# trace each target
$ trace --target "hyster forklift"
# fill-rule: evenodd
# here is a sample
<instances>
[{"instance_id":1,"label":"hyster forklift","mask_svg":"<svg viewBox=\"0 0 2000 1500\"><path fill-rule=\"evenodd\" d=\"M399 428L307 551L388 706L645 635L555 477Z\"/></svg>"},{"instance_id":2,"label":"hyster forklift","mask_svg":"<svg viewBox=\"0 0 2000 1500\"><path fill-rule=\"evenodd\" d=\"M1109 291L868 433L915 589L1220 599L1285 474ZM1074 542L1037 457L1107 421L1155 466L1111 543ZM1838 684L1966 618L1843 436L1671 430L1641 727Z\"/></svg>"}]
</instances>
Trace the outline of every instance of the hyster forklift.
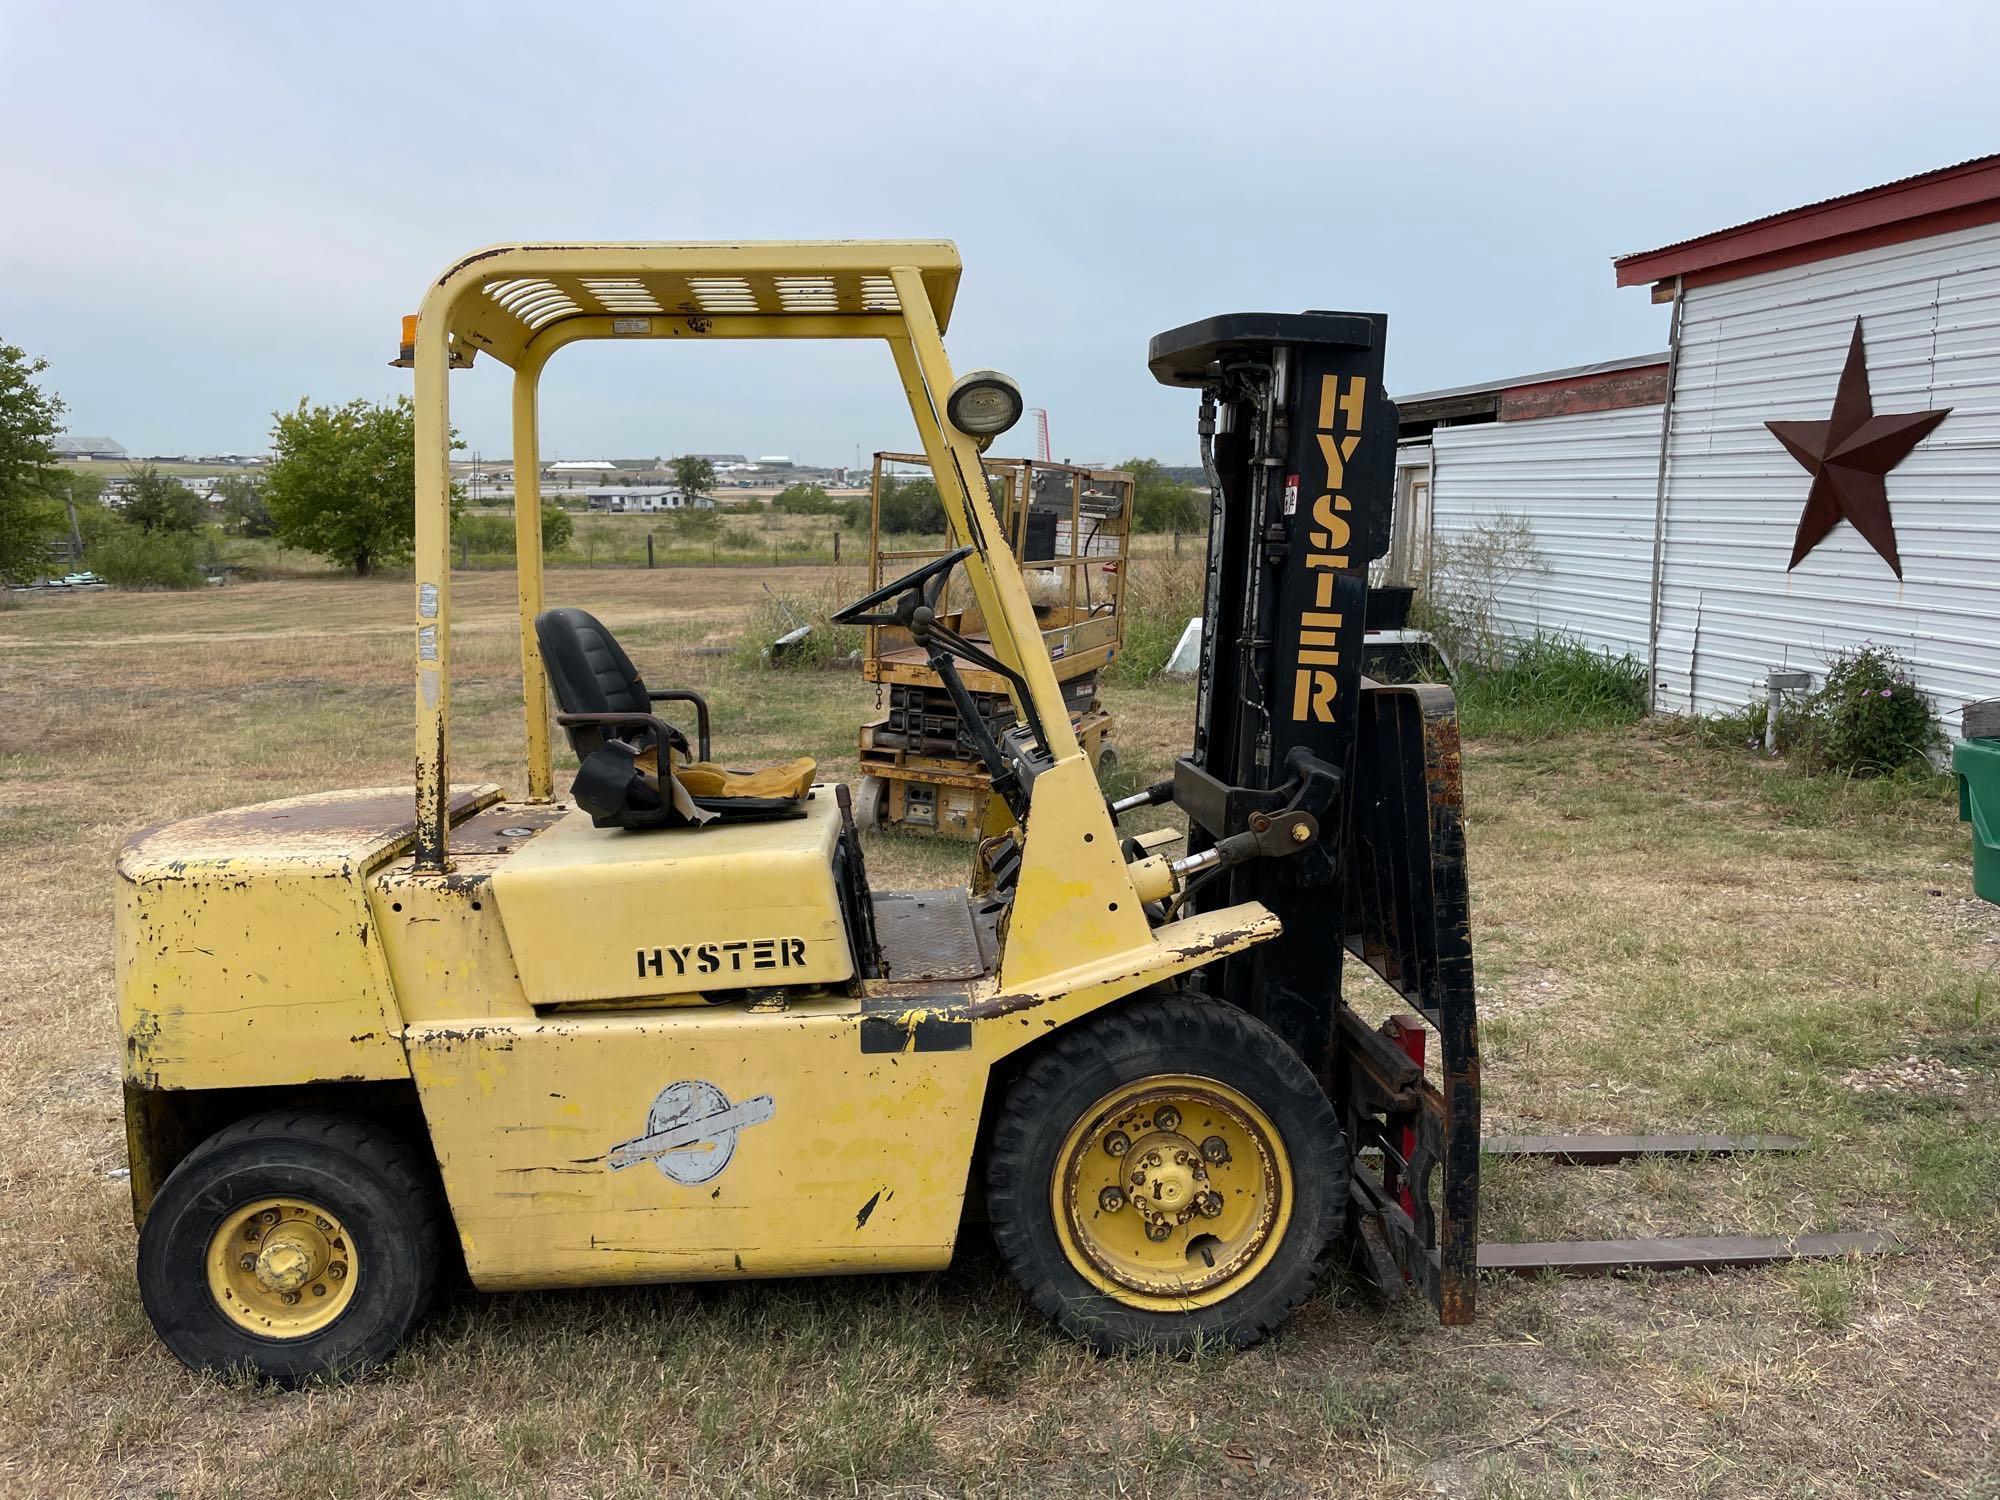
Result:
<instances>
[{"instance_id":1,"label":"hyster forklift","mask_svg":"<svg viewBox=\"0 0 2000 1500\"><path fill-rule=\"evenodd\" d=\"M1359 673L1368 562L1385 547L1397 420L1381 389L1384 320L1354 313L1221 317L1154 340L1154 376L1201 393L1202 442L1215 479L1204 650L1192 751L1160 785L1108 805L1081 746L981 472L981 448L1022 414L1020 391L989 370L954 378L942 343L961 269L947 242L505 245L470 255L429 286L402 352L416 379L415 786L327 792L197 817L137 834L119 856L118 975L140 1295L159 1336L187 1364L294 1380L376 1364L398 1347L450 1266L480 1290L931 1269L949 1263L964 1219L980 1213L1031 1299L1062 1328L1104 1350L1251 1344L1305 1300L1338 1245L1459 1322L1473 1310L1477 1076L1454 718L1443 688L1367 686ZM871 890L845 787L820 781L811 762L742 770L698 691L651 688L605 624L542 598L535 394L549 356L584 338L703 343L734 338L874 338L887 343L958 545L839 611L844 621L906 630L959 707L1010 826L979 844L966 888L915 893ZM449 373L485 356L512 368L526 796L450 781ZM1371 1028L1341 1001L1344 946L1427 1022ZM960 569L986 628L977 656L938 618L941 593ZM1004 728L969 710L964 658L1004 680L1016 714ZM1127 813L1170 803L1187 816L1187 851L1118 828ZM567 799L553 789L548 692L579 764ZM1434 1029L1430 1072L1415 1043Z\"/></svg>"},{"instance_id":2,"label":"hyster forklift","mask_svg":"<svg viewBox=\"0 0 2000 1500\"><path fill-rule=\"evenodd\" d=\"M1124 570L1134 487L1129 473L1034 460L987 458L983 464L1005 540L1024 570L1035 618L1080 745L1103 781L1118 766L1110 716L1098 695L1099 677L1124 644ZM921 830L971 838L1006 831L1013 821L1004 801L996 797L977 741L923 646L904 628L892 625L868 628L861 661L864 680L877 684L882 717L860 726L858 756L861 778L854 806L860 826ZM953 549L949 536L938 546L885 536L882 521L883 500L904 469L927 462L917 455L877 451L873 463L870 509L870 587ZM1001 734L1018 720L1005 676L962 657L954 665L990 735ZM932 626L951 630L990 656L991 646L975 603L960 592L943 598Z\"/></svg>"}]
</instances>

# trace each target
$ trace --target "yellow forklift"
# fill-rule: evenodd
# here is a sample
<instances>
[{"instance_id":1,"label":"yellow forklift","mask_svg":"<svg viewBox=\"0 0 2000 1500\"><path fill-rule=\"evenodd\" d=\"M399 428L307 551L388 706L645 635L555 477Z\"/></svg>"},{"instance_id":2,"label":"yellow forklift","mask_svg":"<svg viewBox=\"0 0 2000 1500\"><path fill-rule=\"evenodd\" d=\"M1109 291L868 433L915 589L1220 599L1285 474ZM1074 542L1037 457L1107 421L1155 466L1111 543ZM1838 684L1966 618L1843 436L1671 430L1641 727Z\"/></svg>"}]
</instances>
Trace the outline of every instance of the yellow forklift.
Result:
<instances>
[{"instance_id":1,"label":"yellow forklift","mask_svg":"<svg viewBox=\"0 0 2000 1500\"><path fill-rule=\"evenodd\" d=\"M1026 459L985 459L983 468L1007 544L1022 565L1038 627L1082 749L1103 780L1117 770L1112 721L1098 694L1099 676L1124 646L1124 575L1134 486L1127 473ZM1012 819L993 799L988 770L940 675L907 629L891 625L868 628L862 659L864 679L877 684L881 717L860 727L856 816L861 826L915 829L972 838L1004 831ZM926 460L920 455L879 451L873 458L870 507L870 587L952 550L951 543L884 534L883 500ZM954 665L991 732L1004 731L1016 718L1006 677L961 658ZM941 624L990 651L976 602L961 589L944 597Z\"/></svg>"},{"instance_id":2,"label":"yellow forklift","mask_svg":"<svg viewBox=\"0 0 2000 1500\"><path fill-rule=\"evenodd\" d=\"M1343 1234L1388 1281L1415 1283L1451 1322L1472 1312L1478 1083L1455 738L1447 689L1367 686L1359 676L1367 565L1385 544L1397 420L1381 389L1382 320L1354 313L1212 320L1155 340L1155 376L1200 389L1217 490L1195 741L1169 780L1113 803L1101 793L981 467L982 448L1023 414L1020 391L991 370L955 375L942 344L961 269L949 242L503 244L463 258L428 287L401 351L415 378L414 786L329 791L195 817L137 833L118 856L117 973L139 1293L160 1338L186 1364L292 1381L368 1368L396 1350L453 1264L480 1290L934 1269L949 1262L971 1208L1039 1309L1101 1350L1253 1343L1301 1304ZM740 768L697 689L651 687L605 624L543 596L536 401L543 366L583 339L701 343L754 338L878 339L904 391L956 545L842 609L842 620L906 633L960 712L1008 827L979 845L963 887L914 893L871 888L847 791L806 761ZM525 758L520 791L453 780L448 381L483 357L512 369ZM1364 960L1441 1040L1428 1068L1342 1001L1342 948ZM1188 819L1187 851L1120 832L1122 815L1169 802ZM976 711L961 661L1003 681L1014 715L1003 727ZM549 694L578 766L566 796L555 789ZM972 641L939 608L960 574L983 628Z\"/></svg>"}]
</instances>

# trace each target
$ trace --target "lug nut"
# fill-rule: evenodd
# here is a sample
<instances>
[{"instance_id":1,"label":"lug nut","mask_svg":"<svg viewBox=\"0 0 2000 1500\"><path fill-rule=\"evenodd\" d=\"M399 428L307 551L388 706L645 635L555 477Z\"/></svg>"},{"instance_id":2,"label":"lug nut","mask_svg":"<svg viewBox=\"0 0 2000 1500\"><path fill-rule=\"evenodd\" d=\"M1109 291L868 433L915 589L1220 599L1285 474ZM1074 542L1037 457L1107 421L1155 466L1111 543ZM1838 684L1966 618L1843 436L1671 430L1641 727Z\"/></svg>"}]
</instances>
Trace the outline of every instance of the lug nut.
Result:
<instances>
[{"instance_id":1,"label":"lug nut","mask_svg":"<svg viewBox=\"0 0 2000 1500\"><path fill-rule=\"evenodd\" d=\"M295 1291L290 1291L282 1294L282 1300L287 1305L296 1305L300 1300L299 1294Z\"/></svg>"},{"instance_id":2,"label":"lug nut","mask_svg":"<svg viewBox=\"0 0 2000 1500\"><path fill-rule=\"evenodd\" d=\"M1145 1165L1154 1168L1159 1168L1163 1163L1161 1153L1156 1149L1148 1152L1144 1159Z\"/></svg>"},{"instance_id":3,"label":"lug nut","mask_svg":"<svg viewBox=\"0 0 2000 1500\"><path fill-rule=\"evenodd\" d=\"M1104 1139L1103 1146L1106 1152L1114 1158L1123 1156L1128 1150L1130 1145L1129 1139L1123 1132L1113 1131Z\"/></svg>"},{"instance_id":4,"label":"lug nut","mask_svg":"<svg viewBox=\"0 0 2000 1500\"><path fill-rule=\"evenodd\" d=\"M323 1232L331 1230L332 1226L331 1222L323 1216L315 1216L315 1223L316 1227Z\"/></svg>"},{"instance_id":5,"label":"lug nut","mask_svg":"<svg viewBox=\"0 0 2000 1500\"><path fill-rule=\"evenodd\" d=\"M244 1239L254 1244L259 1238L259 1228L253 1223L245 1226L244 1233Z\"/></svg>"},{"instance_id":6,"label":"lug nut","mask_svg":"<svg viewBox=\"0 0 2000 1500\"><path fill-rule=\"evenodd\" d=\"M346 1268L344 1263L336 1261L329 1266L327 1273L330 1278L336 1280L344 1278Z\"/></svg>"},{"instance_id":7,"label":"lug nut","mask_svg":"<svg viewBox=\"0 0 2000 1500\"><path fill-rule=\"evenodd\" d=\"M1223 1209L1223 1201L1219 1193L1211 1191L1201 1194L1197 1201L1197 1205L1202 1215L1209 1218L1219 1217Z\"/></svg>"},{"instance_id":8,"label":"lug nut","mask_svg":"<svg viewBox=\"0 0 2000 1500\"><path fill-rule=\"evenodd\" d=\"M1135 1186L1142 1186L1145 1181L1145 1172L1141 1169L1132 1171L1130 1181Z\"/></svg>"},{"instance_id":9,"label":"lug nut","mask_svg":"<svg viewBox=\"0 0 2000 1500\"><path fill-rule=\"evenodd\" d=\"M1209 1162L1219 1164L1229 1160L1229 1151L1226 1143L1220 1136L1209 1136L1201 1143L1202 1156Z\"/></svg>"},{"instance_id":10,"label":"lug nut","mask_svg":"<svg viewBox=\"0 0 2000 1500\"><path fill-rule=\"evenodd\" d=\"M323 1297L326 1293L326 1286L322 1283L315 1283L312 1289L313 1293L316 1297Z\"/></svg>"},{"instance_id":11,"label":"lug nut","mask_svg":"<svg viewBox=\"0 0 2000 1500\"><path fill-rule=\"evenodd\" d=\"M1156 1242L1160 1242L1169 1238L1173 1231L1173 1226L1163 1220L1149 1220L1146 1226L1146 1233L1149 1240Z\"/></svg>"},{"instance_id":12,"label":"lug nut","mask_svg":"<svg viewBox=\"0 0 2000 1500\"><path fill-rule=\"evenodd\" d=\"M1176 1130L1181 1122L1180 1112L1170 1104L1155 1111L1154 1122L1158 1129L1169 1132Z\"/></svg>"},{"instance_id":13,"label":"lug nut","mask_svg":"<svg viewBox=\"0 0 2000 1500\"><path fill-rule=\"evenodd\" d=\"M253 1271L256 1265L256 1258L253 1254L245 1253L240 1257L239 1264L246 1271Z\"/></svg>"},{"instance_id":14,"label":"lug nut","mask_svg":"<svg viewBox=\"0 0 2000 1500\"><path fill-rule=\"evenodd\" d=\"M1124 1206L1126 1200L1122 1190L1115 1186L1108 1186L1101 1191L1099 1201L1101 1209L1106 1212L1116 1212Z\"/></svg>"},{"instance_id":15,"label":"lug nut","mask_svg":"<svg viewBox=\"0 0 2000 1500\"><path fill-rule=\"evenodd\" d=\"M275 1209L267 1209L259 1215L260 1221L267 1226L277 1224L279 1216Z\"/></svg>"}]
</instances>

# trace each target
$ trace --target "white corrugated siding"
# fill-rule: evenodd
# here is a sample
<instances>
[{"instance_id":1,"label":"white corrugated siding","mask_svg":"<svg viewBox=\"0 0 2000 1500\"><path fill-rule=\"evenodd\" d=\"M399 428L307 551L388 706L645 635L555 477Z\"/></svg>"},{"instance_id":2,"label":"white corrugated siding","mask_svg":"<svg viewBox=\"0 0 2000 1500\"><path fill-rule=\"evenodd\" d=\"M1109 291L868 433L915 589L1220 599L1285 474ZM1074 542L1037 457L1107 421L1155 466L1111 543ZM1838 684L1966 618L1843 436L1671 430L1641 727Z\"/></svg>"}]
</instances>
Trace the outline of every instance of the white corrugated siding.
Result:
<instances>
[{"instance_id":1,"label":"white corrugated siding","mask_svg":"<svg viewBox=\"0 0 2000 1500\"><path fill-rule=\"evenodd\" d=\"M1432 534L1448 543L1501 512L1528 518L1550 572L1506 590L1495 603L1496 624L1508 635L1525 636L1539 631L1572 635L1597 648L1645 659L1662 412L1658 404L1532 420L1437 428L1433 434Z\"/></svg>"},{"instance_id":2,"label":"white corrugated siding","mask_svg":"<svg viewBox=\"0 0 2000 1500\"><path fill-rule=\"evenodd\" d=\"M1660 645L1660 708L1708 712L1739 707L1756 694L1772 666L1820 670L1831 652L1869 642L1891 646L1911 660L1948 725L1966 700L2000 694L2000 226L1994 224L1686 292L1671 433ZM1862 318L1875 410L1896 413L1950 407L1952 415L1888 476L1888 492L1904 570L1902 583L1844 521L1789 575L1786 568L1810 479L1763 426L1771 419L1825 419L1858 315Z\"/></svg>"}]
</instances>

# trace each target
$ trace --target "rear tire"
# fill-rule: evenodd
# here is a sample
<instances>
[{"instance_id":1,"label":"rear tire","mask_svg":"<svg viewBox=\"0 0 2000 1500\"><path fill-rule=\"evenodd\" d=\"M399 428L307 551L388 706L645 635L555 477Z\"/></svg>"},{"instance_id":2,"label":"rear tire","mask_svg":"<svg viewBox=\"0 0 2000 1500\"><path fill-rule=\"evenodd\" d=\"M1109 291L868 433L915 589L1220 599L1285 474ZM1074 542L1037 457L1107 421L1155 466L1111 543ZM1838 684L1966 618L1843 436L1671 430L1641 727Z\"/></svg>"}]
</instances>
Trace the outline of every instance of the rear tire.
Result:
<instances>
[{"instance_id":1,"label":"rear tire","mask_svg":"<svg viewBox=\"0 0 2000 1500\"><path fill-rule=\"evenodd\" d=\"M281 1110L236 1122L198 1146L169 1176L152 1205L139 1240L137 1276L143 1305L159 1337L184 1365L217 1372L248 1370L285 1386L317 1375L357 1375L389 1358L430 1302L439 1273L442 1227L431 1171L400 1137L359 1116Z\"/></svg>"},{"instance_id":2,"label":"rear tire","mask_svg":"<svg viewBox=\"0 0 2000 1500\"><path fill-rule=\"evenodd\" d=\"M1002 1101L985 1176L996 1241L1010 1269L1038 1307L1065 1331L1105 1352L1151 1349L1184 1355L1211 1343L1243 1348L1265 1337L1312 1293L1332 1244L1344 1228L1349 1194L1348 1149L1333 1108L1303 1062L1269 1028L1226 1003L1173 996L1141 1000L1070 1026L1022 1072Z\"/></svg>"}]
</instances>

